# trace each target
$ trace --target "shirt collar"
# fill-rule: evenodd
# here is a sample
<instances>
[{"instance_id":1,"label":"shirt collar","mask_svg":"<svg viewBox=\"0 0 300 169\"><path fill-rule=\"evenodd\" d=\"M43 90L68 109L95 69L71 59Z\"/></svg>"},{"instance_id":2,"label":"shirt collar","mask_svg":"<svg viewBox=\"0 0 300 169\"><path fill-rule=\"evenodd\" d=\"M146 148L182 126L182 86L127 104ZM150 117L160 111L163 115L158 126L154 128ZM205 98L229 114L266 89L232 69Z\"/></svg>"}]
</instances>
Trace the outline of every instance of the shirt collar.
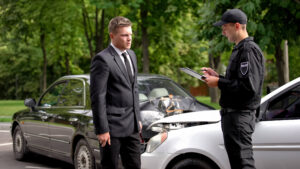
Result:
<instances>
[{"instance_id":1,"label":"shirt collar","mask_svg":"<svg viewBox=\"0 0 300 169\"><path fill-rule=\"evenodd\" d=\"M234 49L237 49L242 46L245 42L252 41L253 41L254 38L252 37L248 37L242 40L236 45L235 44Z\"/></svg>"},{"instance_id":2,"label":"shirt collar","mask_svg":"<svg viewBox=\"0 0 300 169\"><path fill-rule=\"evenodd\" d=\"M126 50L122 51L118 48L113 45L113 43L111 43L111 45L115 50L119 56L122 56L122 53L126 52Z\"/></svg>"}]
</instances>

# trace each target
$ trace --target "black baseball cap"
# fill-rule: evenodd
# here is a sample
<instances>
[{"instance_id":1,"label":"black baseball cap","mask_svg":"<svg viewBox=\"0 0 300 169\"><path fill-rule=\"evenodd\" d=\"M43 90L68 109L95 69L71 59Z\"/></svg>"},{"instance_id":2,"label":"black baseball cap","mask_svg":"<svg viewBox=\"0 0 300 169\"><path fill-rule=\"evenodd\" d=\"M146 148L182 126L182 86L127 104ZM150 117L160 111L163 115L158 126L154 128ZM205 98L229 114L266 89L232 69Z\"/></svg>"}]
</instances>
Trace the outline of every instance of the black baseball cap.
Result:
<instances>
[{"instance_id":1,"label":"black baseball cap","mask_svg":"<svg viewBox=\"0 0 300 169\"><path fill-rule=\"evenodd\" d=\"M239 9L229 9L231 10L227 10L222 16L221 20L213 24L215 26L221 26L227 23L235 23L246 24L247 22L247 17L245 13Z\"/></svg>"}]
</instances>

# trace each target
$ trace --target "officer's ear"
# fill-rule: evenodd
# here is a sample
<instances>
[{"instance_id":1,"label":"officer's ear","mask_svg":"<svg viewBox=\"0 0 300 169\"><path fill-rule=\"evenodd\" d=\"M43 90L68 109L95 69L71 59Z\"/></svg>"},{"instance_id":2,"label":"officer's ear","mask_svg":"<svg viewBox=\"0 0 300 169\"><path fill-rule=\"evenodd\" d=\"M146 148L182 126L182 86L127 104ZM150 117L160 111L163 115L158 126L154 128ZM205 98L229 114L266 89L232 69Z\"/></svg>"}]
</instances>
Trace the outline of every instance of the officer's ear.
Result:
<instances>
[{"instance_id":1,"label":"officer's ear","mask_svg":"<svg viewBox=\"0 0 300 169\"><path fill-rule=\"evenodd\" d=\"M239 23L235 23L234 25L237 30L241 28L241 24Z\"/></svg>"}]
</instances>

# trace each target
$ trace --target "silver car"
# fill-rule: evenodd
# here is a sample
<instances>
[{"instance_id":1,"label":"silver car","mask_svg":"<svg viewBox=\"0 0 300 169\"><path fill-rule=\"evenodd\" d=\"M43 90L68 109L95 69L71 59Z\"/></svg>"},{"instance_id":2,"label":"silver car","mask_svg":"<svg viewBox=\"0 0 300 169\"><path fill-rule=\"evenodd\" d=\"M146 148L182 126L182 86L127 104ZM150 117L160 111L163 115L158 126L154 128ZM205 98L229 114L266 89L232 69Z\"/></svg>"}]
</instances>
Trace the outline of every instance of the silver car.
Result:
<instances>
[{"instance_id":1,"label":"silver car","mask_svg":"<svg viewBox=\"0 0 300 169\"><path fill-rule=\"evenodd\" d=\"M230 167L223 141L219 111L217 110L203 111L183 114L167 117L155 122L148 127L153 130L162 132L152 138L148 141L146 152L142 154L142 169L190 169L194 168L201 169L230 169ZM300 78L297 78L262 98L260 112L257 116L257 121L254 134L252 135L255 164L258 169L295 169L300 167L300 136L299 132L300 128Z\"/></svg>"}]
</instances>

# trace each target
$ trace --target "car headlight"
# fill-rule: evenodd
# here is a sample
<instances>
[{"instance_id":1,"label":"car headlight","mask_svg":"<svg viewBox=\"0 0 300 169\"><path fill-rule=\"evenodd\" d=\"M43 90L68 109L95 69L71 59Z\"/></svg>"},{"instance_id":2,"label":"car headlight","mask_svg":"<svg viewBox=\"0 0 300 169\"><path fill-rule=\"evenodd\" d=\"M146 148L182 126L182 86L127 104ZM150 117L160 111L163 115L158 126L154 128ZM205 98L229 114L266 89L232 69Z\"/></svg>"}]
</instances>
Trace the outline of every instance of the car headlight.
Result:
<instances>
[{"instance_id":1,"label":"car headlight","mask_svg":"<svg viewBox=\"0 0 300 169\"><path fill-rule=\"evenodd\" d=\"M146 152L149 153L153 152L156 148L160 146L167 138L168 136L167 132L162 132L160 133L155 136L151 138L147 144Z\"/></svg>"}]
</instances>

